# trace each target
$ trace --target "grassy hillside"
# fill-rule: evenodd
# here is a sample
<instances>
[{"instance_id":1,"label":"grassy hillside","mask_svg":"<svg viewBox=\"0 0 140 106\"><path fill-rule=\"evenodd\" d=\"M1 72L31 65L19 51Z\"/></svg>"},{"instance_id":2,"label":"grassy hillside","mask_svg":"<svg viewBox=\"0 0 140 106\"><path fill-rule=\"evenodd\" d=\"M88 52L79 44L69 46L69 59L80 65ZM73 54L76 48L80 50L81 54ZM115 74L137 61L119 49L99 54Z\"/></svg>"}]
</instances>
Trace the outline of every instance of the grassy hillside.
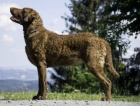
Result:
<instances>
[{"instance_id":1,"label":"grassy hillside","mask_svg":"<svg viewBox=\"0 0 140 106\"><path fill-rule=\"evenodd\" d=\"M103 98L103 94L93 94L77 93L48 93L47 95L47 99L50 100L100 100L101 98L102 96ZM3 97L7 100L31 100L32 98L36 93L34 92L24 92L20 93L0 93L0 96L5 96ZM112 101L121 101L136 102L140 102L140 96L122 96L112 95Z\"/></svg>"}]
</instances>

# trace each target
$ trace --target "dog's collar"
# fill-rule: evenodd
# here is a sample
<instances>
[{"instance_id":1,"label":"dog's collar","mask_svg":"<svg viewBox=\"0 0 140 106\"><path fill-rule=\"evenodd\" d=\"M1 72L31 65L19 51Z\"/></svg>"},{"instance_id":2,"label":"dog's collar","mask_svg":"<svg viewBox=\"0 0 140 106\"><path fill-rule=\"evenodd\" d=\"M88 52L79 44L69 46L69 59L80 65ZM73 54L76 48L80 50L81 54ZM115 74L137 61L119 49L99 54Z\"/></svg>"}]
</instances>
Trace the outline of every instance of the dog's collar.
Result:
<instances>
[{"instance_id":1,"label":"dog's collar","mask_svg":"<svg viewBox=\"0 0 140 106\"><path fill-rule=\"evenodd\" d=\"M29 36L27 37L30 38L36 35L36 32L42 28L42 26L28 33L25 33Z\"/></svg>"}]
</instances>

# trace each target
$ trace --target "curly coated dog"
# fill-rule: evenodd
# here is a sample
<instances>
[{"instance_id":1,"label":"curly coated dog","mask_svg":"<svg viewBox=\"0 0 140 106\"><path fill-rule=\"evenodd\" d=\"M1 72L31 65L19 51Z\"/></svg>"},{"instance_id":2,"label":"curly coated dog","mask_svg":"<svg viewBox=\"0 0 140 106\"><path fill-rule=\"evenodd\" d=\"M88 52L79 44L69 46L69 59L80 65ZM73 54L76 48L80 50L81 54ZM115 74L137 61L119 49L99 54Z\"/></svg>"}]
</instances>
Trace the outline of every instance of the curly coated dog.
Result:
<instances>
[{"instance_id":1,"label":"curly coated dog","mask_svg":"<svg viewBox=\"0 0 140 106\"><path fill-rule=\"evenodd\" d=\"M87 33L80 33L68 35L59 35L44 28L42 19L41 18L39 14L34 10L30 8L26 8L20 9L12 7L10 9L12 16L10 19L14 22L19 24L23 26L24 36L26 44L26 48L25 46L27 56L30 62L36 66L38 71L38 82L39 87L38 94L32 98L35 99L41 100L46 99L47 86L46 83L46 68L49 67L55 67L73 65L80 62L84 62L92 74L94 75L101 81L105 88L105 97L102 98L102 100L107 101L111 99L111 82L106 76L104 72L104 67L105 65L108 71L108 72L116 78L120 77L119 76L119 75L115 70L113 66L112 60L111 49L109 45L105 40L98 37L98 36L91 33L85 32Z\"/></svg>"}]
</instances>

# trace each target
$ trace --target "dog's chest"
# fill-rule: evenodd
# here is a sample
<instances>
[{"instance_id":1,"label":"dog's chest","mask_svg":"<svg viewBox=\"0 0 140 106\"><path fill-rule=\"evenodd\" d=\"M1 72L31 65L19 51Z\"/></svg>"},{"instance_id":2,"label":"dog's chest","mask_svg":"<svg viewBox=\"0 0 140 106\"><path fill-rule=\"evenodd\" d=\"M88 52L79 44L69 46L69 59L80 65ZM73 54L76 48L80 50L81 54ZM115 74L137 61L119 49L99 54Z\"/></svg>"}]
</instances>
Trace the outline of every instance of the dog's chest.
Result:
<instances>
[{"instance_id":1,"label":"dog's chest","mask_svg":"<svg viewBox=\"0 0 140 106\"><path fill-rule=\"evenodd\" d=\"M26 45L25 48L26 53L29 60L32 64L36 65L35 62L34 57L33 59L33 54L29 47Z\"/></svg>"},{"instance_id":2,"label":"dog's chest","mask_svg":"<svg viewBox=\"0 0 140 106\"><path fill-rule=\"evenodd\" d=\"M26 47L25 48L27 56L31 63L33 63L35 66L35 61L41 59L42 59L42 55L45 55L45 44L38 39L30 39L32 40L27 40L26 43ZM45 60L45 56L43 56L44 61Z\"/></svg>"}]
</instances>

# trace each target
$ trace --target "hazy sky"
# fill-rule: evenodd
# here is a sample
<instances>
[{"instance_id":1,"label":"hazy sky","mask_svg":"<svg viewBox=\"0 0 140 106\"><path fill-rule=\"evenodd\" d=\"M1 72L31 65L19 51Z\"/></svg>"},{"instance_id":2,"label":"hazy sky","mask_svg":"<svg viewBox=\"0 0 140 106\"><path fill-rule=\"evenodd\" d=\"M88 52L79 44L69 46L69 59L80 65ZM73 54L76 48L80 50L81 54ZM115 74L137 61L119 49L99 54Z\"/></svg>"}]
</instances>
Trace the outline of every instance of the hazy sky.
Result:
<instances>
[{"instance_id":1,"label":"hazy sky","mask_svg":"<svg viewBox=\"0 0 140 106\"><path fill-rule=\"evenodd\" d=\"M25 45L23 35L23 30L22 26L14 23L10 20L11 15L10 12L10 7L20 7L18 8L29 7L34 9L37 11L38 11L44 22L44 26L49 30L53 31L57 33L60 33L67 28L65 26L65 22L61 17L62 15L63 17L66 12L66 14L70 14L70 13L69 9L65 6L65 3L69 4L69 0L1 0L0 3L0 68L3 67L11 68L15 67L20 68L22 67L27 68L31 68L35 67L28 61L24 48L25 48ZM132 41L131 46L130 50L129 48L127 55L125 56L128 57L132 54L134 53L132 49L140 44L140 37L138 37L135 41L134 37L130 37L132 38L128 38Z\"/></svg>"}]
</instances>

